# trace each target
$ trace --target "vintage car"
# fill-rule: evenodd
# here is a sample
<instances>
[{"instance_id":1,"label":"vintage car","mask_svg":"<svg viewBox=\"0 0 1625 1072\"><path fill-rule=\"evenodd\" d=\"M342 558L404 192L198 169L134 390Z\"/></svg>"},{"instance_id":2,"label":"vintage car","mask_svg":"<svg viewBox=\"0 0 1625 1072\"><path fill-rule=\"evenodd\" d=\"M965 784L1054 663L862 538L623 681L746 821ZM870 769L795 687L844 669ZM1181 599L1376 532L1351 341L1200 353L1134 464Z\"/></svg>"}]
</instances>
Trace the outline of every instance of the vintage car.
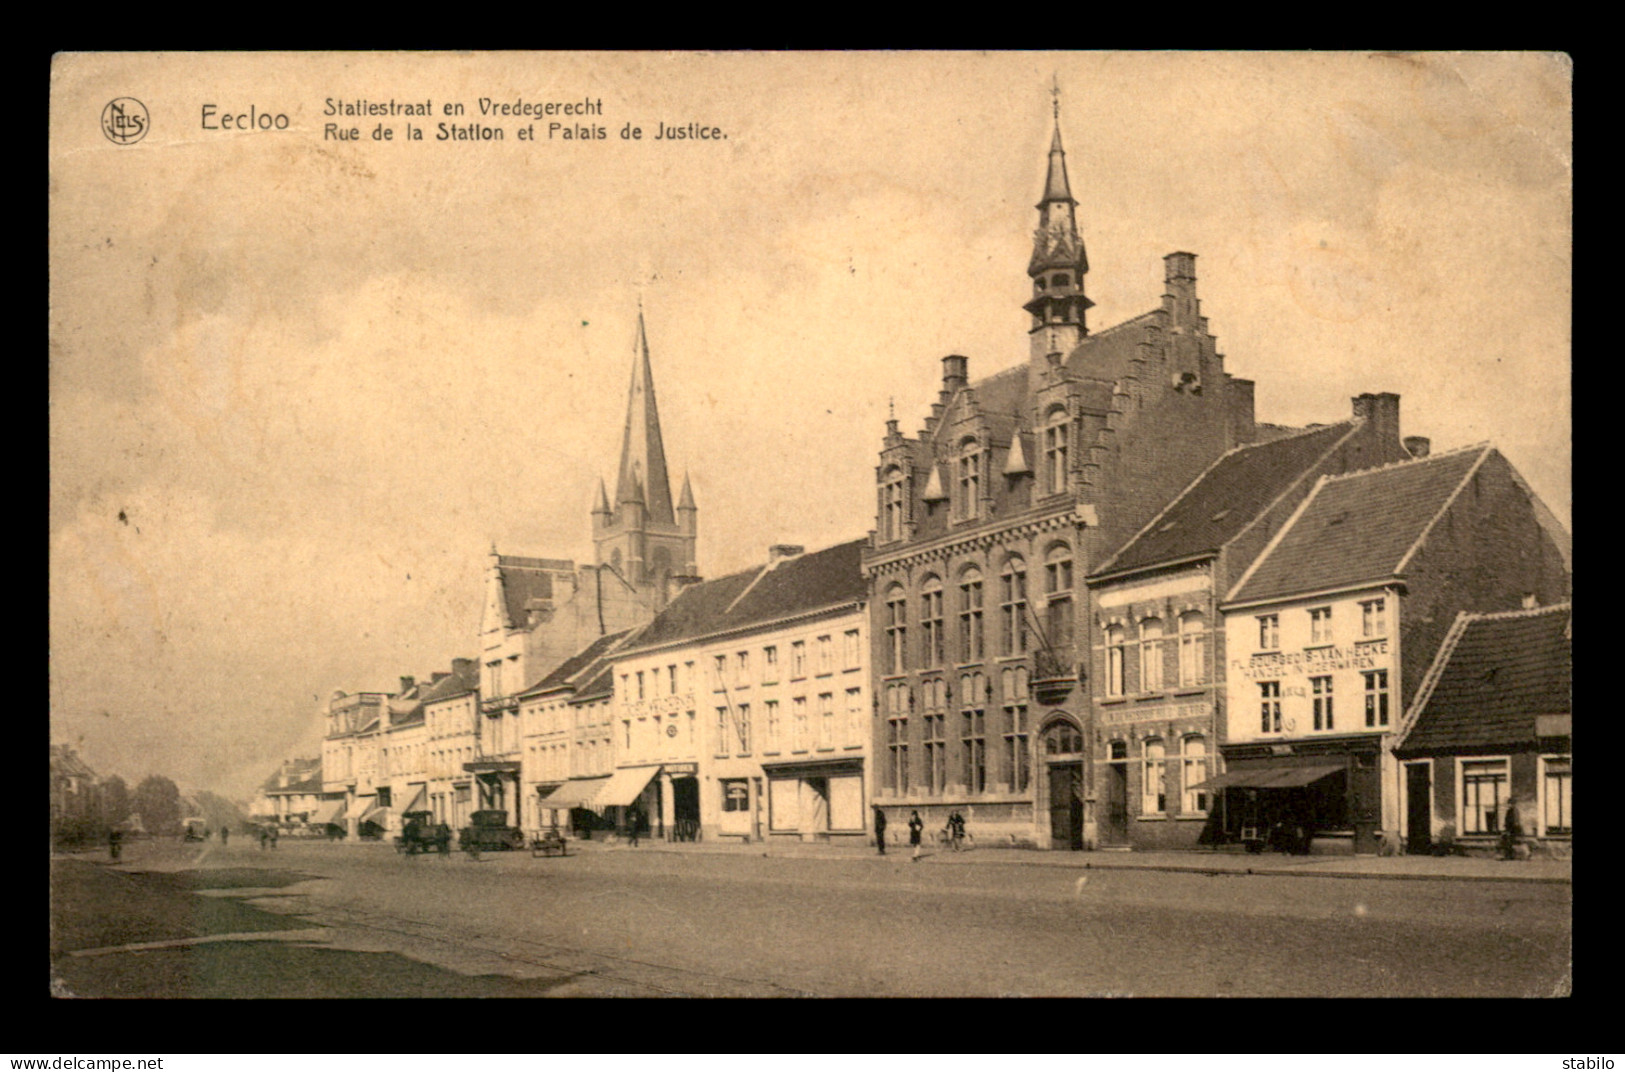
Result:
<instances>
[{"instance_id":1,"label":"vintage car","mask_svg":"<svg viewBox=\"0 0 1625 1072\"><path fill-rule=\"evenodd\" d=\"M205 841L209 834L209 830L205 820L201 818L188 818L183 820L182 833L182 840L189 842Z\"/></svg>"},{"instance_id":2,"label":"vintage car","mask_svg":"<svg viewBox=\"0 0 1625 1072\"><path fill-rule=\"evenodd\" d=\"M501 810L483 810L474 812L470 818L470 825L460 830L459 847L465 851L474 852L489 850L515 850L523 848L526 844L522 829L508 825L508 814Z\"/></svg>"},{"instance_id":3,"label":"vintage car","mask_svg":"<svg viewBox=\"0 0 1625 1072\"><path fill-rule=\"evenodd\" d=\"M447 824L433 822L433 813L426 811L403 813L403 833L395 838L395 845L398 852L409 855L431 852L446 854L450 853L451 831Z\"/></svg>"}]
</instances>

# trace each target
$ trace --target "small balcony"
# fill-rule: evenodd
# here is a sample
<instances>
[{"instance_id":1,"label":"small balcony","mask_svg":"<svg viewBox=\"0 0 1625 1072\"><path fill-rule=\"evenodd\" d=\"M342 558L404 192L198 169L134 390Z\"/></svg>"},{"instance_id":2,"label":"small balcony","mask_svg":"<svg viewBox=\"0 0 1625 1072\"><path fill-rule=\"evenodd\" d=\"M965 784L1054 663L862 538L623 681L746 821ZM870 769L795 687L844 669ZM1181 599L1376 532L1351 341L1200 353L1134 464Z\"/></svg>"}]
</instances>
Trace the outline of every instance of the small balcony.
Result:
<instances>
[{"instance_id":1,"label":"small balcony","mask_svg":"<svg viewBox=\"0 0 1625 1072\"><path fill-rule=\"evenodd\" d=\"M1033 655L1033 673L1029 686L1034 697L1044 706L1056 706L1064 703L1077 685L1081 675L1074 665L1048 650L1040 650Z\"/></svg>"}]
</instances>

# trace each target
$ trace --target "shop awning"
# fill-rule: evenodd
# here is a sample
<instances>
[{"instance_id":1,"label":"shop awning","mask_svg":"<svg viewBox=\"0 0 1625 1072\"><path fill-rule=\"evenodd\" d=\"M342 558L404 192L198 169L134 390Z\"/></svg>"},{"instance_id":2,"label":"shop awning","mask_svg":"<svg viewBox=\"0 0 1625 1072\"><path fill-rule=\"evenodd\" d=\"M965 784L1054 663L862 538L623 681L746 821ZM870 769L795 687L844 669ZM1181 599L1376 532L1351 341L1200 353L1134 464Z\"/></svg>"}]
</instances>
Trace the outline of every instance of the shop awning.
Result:
<instances>
[{"instance_id":1,"label":"shop awning","mask_svg":"<svg viewBox=\"0 0 1625 1072\"><path fill-rule=\"evenodd\" d=\"M617 770L612 774L607 783L594 797L594 807L627 806L635 801L659 769L655 767L645 767Z\"/></svg>"},{"instance_id":2,"label":"shop awning","mask_svg":"<svg viewBox=\"0 0 1625 1072\"><path fill-rule=\"evenodd\" d=\"M346 808L346 800L337 800L325 804L318 810L315 821L319 825L340 823L343 819Z\"/></svg>"},{"instance_id":3,"label":"shop awning","mask_svg":"<svg viewBox=\"0 0 1625 1072\"><path fill-rule=\"evenodd\" d=\"M1314 766L1259 767L1228 771L1191 788L1198 790L1210 790L1222 788L1242 788L1271 789L1303 787L1345 770L1344 765L1318 765Z\"/></svg>"},{"instance_id":4,"label":"shop awning","mask_svg":"<svg viewBox=\"0 0 1625 1072\"><path fill-rule=\"evenodd\" d=\"M426 785L420 785L417 792L402 813L406 813L427 810L427 792Z\"/></svg>"},{"instance_id":5,"label":"shop awning","mask_svg":"<svg viewBox=\"0 0 1625 1072\"><path fill-rule=\"evenodd\" d=\"M560 808L591 807L600 790L611 780L605 776L598 778L573 780L560 786L541 801L541 806L548 808Z\"/></svg>"},{"instance_id":6,"label":"shop awning","mask_svg":"<svg viewBox=\"0 0 1625 1072\"><path fill-rule=\"evenodd\" d=\"M373 823L377 825L384 825L384 820L388 812L387 808L375 805L363 812L358 821L360 823Z\"/></svg>"}]
</instances>

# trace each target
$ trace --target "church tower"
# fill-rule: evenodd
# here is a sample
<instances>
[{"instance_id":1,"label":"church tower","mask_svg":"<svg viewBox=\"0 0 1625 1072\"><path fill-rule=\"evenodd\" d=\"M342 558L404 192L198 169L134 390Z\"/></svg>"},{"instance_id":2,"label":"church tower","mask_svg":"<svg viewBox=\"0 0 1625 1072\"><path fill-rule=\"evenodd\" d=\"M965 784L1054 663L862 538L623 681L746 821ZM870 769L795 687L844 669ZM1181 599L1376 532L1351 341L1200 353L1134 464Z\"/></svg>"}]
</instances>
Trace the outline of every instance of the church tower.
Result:
<instances>
[{"instance_id":1,"label":"church tower","mask_svg":"<svg viewBox=\"0 0 1625 1072\"><path fill-rule=\"evenodd\" d=\"M665 591L671 578L696 575L697 511L692 490L685 475L681 504L674 508L660 425L642 308L640 303L626 416L614 499L611 503L602 480L592 514L597 562L610 565L632 585Z\"/></svg>"},{"instance_id":2,"label":"church tower","mask_svg":"<svg viewBox=\"0 0 1625 1072\"><path fill-rule=\"evenodd\" d=\"M1076 200L1071 196L1059 126L1059 92L1056 88L1053 109L1055 124L1042 200L1038 203L1039 225L1034 234L1034 247L1027 271L1033 282L1033 296L1023 307L1031 314L1030 359L1034 362L1057 361L1075 348L1087 333L1086 310L1094 304L1084 295L1084 276L1088 270L1087 256L1076 224Z\"/></svg>"}]
</instances>

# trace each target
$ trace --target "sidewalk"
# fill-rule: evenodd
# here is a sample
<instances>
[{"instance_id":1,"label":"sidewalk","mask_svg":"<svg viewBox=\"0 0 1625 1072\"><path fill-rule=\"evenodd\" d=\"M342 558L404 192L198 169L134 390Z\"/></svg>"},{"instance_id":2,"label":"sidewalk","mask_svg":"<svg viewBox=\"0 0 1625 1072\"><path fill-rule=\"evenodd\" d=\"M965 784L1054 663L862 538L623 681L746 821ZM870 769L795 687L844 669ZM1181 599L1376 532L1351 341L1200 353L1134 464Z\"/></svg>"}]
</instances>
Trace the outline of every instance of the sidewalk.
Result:
<instances>
[{"instance_id":1,"label":"sidewalk","mask_svg":"<svg viewBox=\"0 0 1625 1072\"><path fill-rule=\"evenodd\" d=\"M932 848L921 851L921 866L1022 865L1086 870L1101 869L1248 875L1286 875L1304 877L1409 880L1515 881L1572 884L1572 859L1539 859L1512 861L1466 857L1401 856L1298 856L1208 851L1108 851L1074 852L1005 848L968 849L959 853ZM570 841L571 852L619 852L742 855L774 858L908 860L911 854L907 846L889 846L886 856L879 856L872 844L775 841L744 843L738 841L681 843L645 838L636 849L620 841Z\"/></svg>"}]
</instances>

